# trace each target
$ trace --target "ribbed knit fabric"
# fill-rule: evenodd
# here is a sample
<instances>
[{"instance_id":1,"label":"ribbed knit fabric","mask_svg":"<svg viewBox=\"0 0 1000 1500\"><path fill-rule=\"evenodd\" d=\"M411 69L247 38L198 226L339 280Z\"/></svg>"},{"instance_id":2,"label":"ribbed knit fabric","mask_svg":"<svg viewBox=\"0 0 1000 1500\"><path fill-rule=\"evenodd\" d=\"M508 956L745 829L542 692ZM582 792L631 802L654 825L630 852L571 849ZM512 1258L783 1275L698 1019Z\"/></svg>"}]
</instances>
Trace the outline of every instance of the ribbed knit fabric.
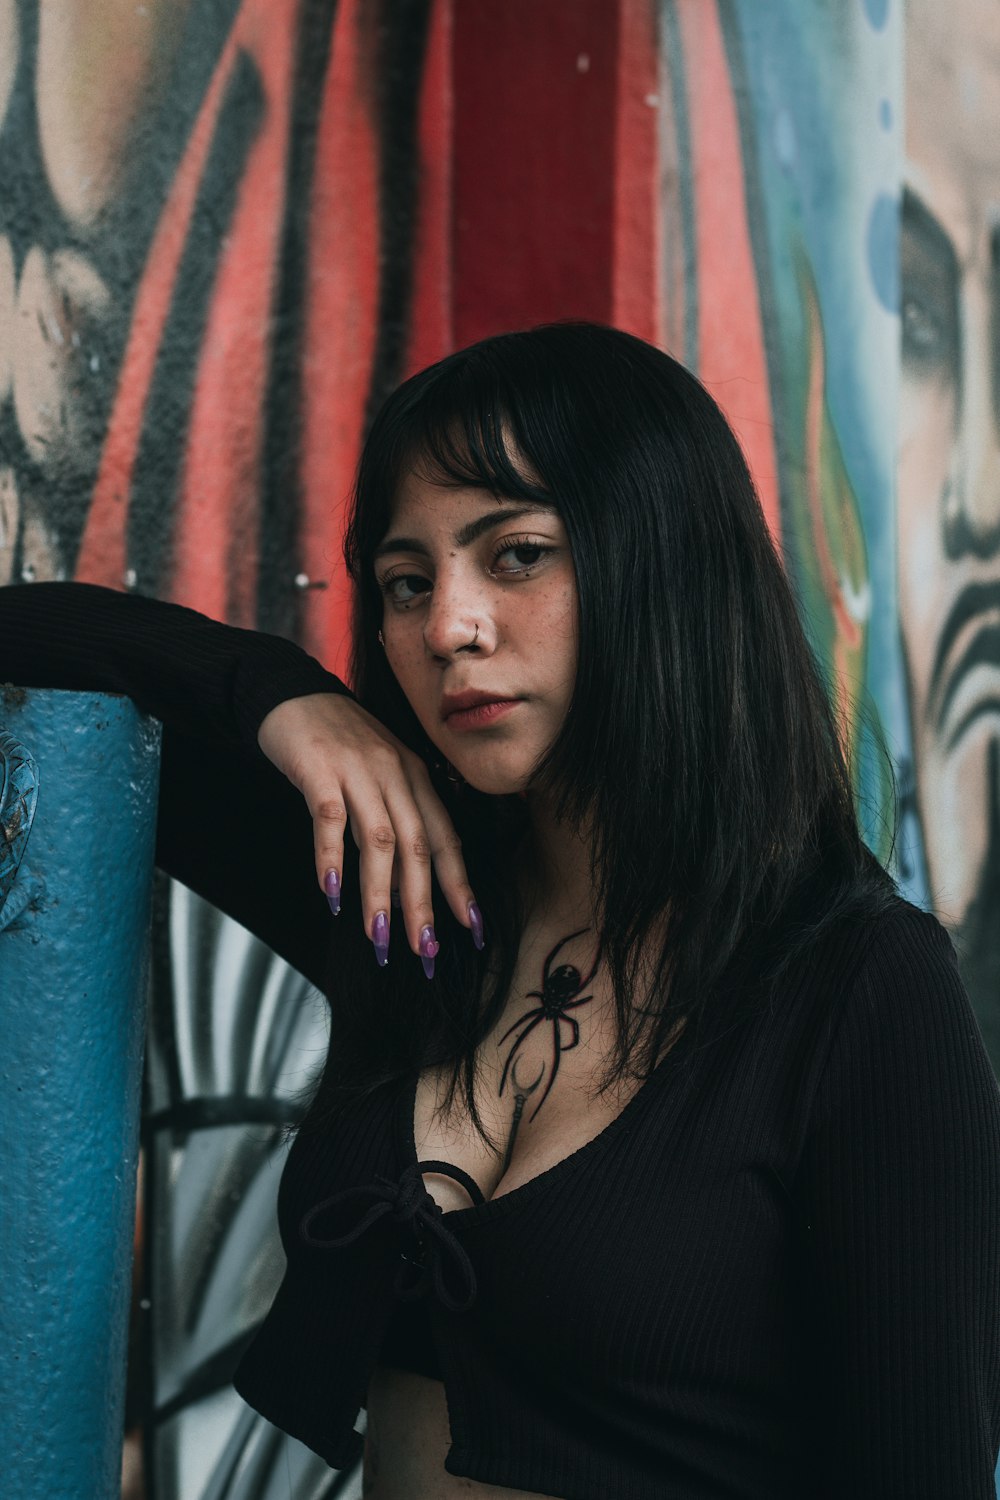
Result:
<instances>
[{"instance_id":1,"label":"ribbed knit fabric","mask_svg":"<svg viewBox=\"0 0 1000 1500\"><path fill-rule=\"evenodd\" d=\"M992 1498L1000 1427L1000 1101L947 936L934 919L902 903L876 926L845 924L791 977L774 1005L699 1051L680 1042L611 1126L560 1164L493 1202L440 1215L474 1266L478 1295L469 1312L451 1313L430 1296L427 1305L447 1392L452 1441L445 1467L455 1475L573 1500L708 1500ZM279 1207L289 1271L276 1303L237 1375L236 1386L250 1403L341 1467L356 1455L353 1423L393 1305L392 1281L402 1255L420 1259L412 1228L386 1214L348 1247L321 1250L303 1245L299 1226L309 1209L335 1192L398 1180L415 1160L412 1131L414 1081L341 1125L333 1139L300 1135L286 1166ZM360 1193L324 1219L323 1237L343 1237L371 1201Z\"/></svg>"},{"instance_id":2,"label":"ribbed knit fabric","mask_svg":"<svg viewBox=\"0 0 1000 1500\"><path fill-rule=\"evenodd\" d=\"M156 864L251 930L320 989L327 983L333 928L328 905L315 876L312 822L303 798L258 750L256 733L266 714L282 700L319 692L349 693L344 684L293 643L284 638L230 627L175 604L69 581L0 587L0 684L125 694L163 723Z\"/></svg>"},{"instance_id":3,"label":"ribbed knit fabric","mask_svg":"<svg viewBox=\"0 0 1000 1500\"><path fill-rule=\"evenodd\" d=\"M288 698L314 692L348 693L344 684L286 638L224 625L176 604L123 593L86 583L42 583L0 588L0 680L13 679L21 685L124 693L172 728L263 757L255 741L259 725L270 709Z\"/></svg>"},{"instance_id":4,"label":"ribbed knit fabric","mask_svg":"<svg viewBox=\"0 0 1000 1500\"><path fill-rule=\"evenodd\" d=\"M236 1387L253 1406L340 1469L356 1459L362 1442L354 1427L399 1296L417 1290L410 1337L426 1315L444 1378L452 1440L444 1466L454 1476L575 1500L993 1500L1000 1427L1000 1095L944 929L902 901L879 920L842 922L789 974L772 1001L701 1046L685 1034L623 1111L600 1135L551 1169L495 1200L443 1215L423 1187L413 1141L414 1076L358 1108L332 1132L301 1131L290 1150L277 1205L288 1270L274 1304L237 1372ZM117 686L169 720L181 695L184 734L171 733L160 819L180 819L186 837L160 837L165 867L242 919L306 973L321 973L332 925L322 897L304 916L295 904L314 881L308 816L290 834L282 818L247 818L248 798L274 788L251 756L219 752L254 730L247 697L232 684L252 682L256 636L160 612L171 607L125 598L144 626L141 644L107 641ZM0 591L0 675L27 684L109 688L108 669L95 662L91 612L111 608L53 588L42 616L20 601L38 587ZM252 844L237 845L241 809L272 882L263 903L239 869ZM279 674L289 697L318 680L291 648ZM60 671L60 636L74 622L73 681ZM208 758L214 801L188 807Z\"/></svg>"}]
</instances>

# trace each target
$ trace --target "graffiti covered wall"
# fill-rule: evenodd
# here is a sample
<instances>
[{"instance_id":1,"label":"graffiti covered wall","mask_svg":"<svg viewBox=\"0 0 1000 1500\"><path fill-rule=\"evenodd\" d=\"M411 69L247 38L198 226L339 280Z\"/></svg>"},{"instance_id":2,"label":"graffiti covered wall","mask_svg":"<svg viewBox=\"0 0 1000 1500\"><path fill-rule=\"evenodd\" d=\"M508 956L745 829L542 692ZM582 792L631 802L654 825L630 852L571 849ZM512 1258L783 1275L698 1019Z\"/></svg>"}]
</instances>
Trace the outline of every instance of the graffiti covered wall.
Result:
<instances>
[{"instance_id":1,"label":"graffiti covered wall","mask_svg":"<svg viewBox=\"0 0 1000 1500\"><path fill-rule=\"evenodd\" d=\"M913 786L930 901L957 936L965 978L996 1067L1000 1064L1000 773L997 737L1000 583L1000 168L993 129L1000 103L1000 28L995 8L979 0L964 0L947 18L927 0L912 0L907 16L905 157L901 205L901 382L898 418L898 604L912 739Z\"/></svg>"},{"instance_id":2,"label":"graffiti covered wall","mask_svg":"<svg viewBox=\"0 0 1000 1500\"><path fill-rule=\"evenodd\" d=\"M743 443L846 731L867 835L911 898L936 910L952 932L993 1061L1000 1068L1000 497L998 265L1000 17L990 0L816 0L573 0L100 0L0 1L0 582L70 576L175 599L232 622L290 634L341 674L346 670L349 599L339 551L343 508L367 419L403 376L479 335L559 317L596 317L658 342L696 369L730 416ZM275 1286L281 1263L272 1220L282 1134L324 1051L323 1008L300 980L229 921L166 881L160 886L144 1124L143 1187L130 1378L130 1425L146 1439L128 1486L157 1500L333 1494L329 1470L242 1407L227 1378ZM899 799L896 843L882 743L894 762Z\"/></svg>"}]
</instances>

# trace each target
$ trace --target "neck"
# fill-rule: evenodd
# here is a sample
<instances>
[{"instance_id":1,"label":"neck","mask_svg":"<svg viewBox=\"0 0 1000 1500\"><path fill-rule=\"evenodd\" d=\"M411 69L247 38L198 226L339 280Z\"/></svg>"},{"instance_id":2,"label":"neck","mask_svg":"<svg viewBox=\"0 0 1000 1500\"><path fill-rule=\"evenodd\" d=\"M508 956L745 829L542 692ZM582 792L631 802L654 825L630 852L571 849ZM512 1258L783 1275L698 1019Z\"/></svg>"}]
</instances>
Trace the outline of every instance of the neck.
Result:
<instances>
[{"instance_id":1,"label":"neck","mask_svg":"<svg viewBox=\"0 0 1000 1500\"><path fill-rule=\"evenodd\" d=\"M528 922L563 924L579 927L596 926L595 894L591 873L591 856L592 844L589 828L581 829L557 820L550 803L532 799L529 793L530 830L525 849L525 865L521 878Z\"/></svg>"}]
</instances>

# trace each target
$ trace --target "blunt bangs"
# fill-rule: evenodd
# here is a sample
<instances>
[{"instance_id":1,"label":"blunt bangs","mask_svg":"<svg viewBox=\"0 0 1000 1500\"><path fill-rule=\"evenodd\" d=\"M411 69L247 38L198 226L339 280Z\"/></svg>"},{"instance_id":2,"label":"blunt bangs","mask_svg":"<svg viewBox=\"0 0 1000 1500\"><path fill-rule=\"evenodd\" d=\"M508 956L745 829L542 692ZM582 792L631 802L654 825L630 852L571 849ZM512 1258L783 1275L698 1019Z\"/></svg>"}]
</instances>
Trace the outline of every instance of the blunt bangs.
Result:
<instances>
[{"instance_id":1,"label":"blunt bangs","mask_svg":"<svg viewBox=\"0 0 1000 1500\"><path fill-rule=\"evenodd\" d=\"M497 498L520 499L558 506L558 498L540 476L545 472L529 408L517 395L521 377L519 362L489 358L489 351L474 351L451 356L408 380L391 396L374 421L359 467L352 512L344 539L344 555L350 577L364 590L375 549L389 527L394 497L408 474L413 473L442 488L472 488L487 491Z\"/></svg>"}]
</instances>

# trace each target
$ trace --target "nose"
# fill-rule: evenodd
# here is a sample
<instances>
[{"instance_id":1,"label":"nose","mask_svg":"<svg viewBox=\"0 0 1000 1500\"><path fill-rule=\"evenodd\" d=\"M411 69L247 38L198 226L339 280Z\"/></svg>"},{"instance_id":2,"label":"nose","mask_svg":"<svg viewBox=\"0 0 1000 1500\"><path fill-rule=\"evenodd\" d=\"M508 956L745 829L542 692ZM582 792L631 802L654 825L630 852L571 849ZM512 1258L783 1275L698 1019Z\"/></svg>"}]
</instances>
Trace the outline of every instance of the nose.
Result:
<instances>
[{"instance_id":1,"label":"nose","mask_svg":"<svg viewBox=\"0 0 1000 1500\"><path fill-rule=\"evenodd\" d=\"M947 555L953 559L966 554L986 559L1000 552L1000 420L997 407L999 395L994 347L994 324L986 308L975 308L982 316L966 316L963 321L963 346L960 418L943 505L943 527Z\"/></svg>"},{"instance_id":2,"label":"nose","mask_svg":"<svg viewBox=\"0 0 1000 1500\"><path fill-rule=\"evenodd\" d=\"M447 570L440 568L429 599L424 622L424 640L426 649L435 659L450 660L458 653L490 654L495 647L496 631L482 591L473 580L467 579L460 574L450 575Z\"/></svg>"}]
</instances>

